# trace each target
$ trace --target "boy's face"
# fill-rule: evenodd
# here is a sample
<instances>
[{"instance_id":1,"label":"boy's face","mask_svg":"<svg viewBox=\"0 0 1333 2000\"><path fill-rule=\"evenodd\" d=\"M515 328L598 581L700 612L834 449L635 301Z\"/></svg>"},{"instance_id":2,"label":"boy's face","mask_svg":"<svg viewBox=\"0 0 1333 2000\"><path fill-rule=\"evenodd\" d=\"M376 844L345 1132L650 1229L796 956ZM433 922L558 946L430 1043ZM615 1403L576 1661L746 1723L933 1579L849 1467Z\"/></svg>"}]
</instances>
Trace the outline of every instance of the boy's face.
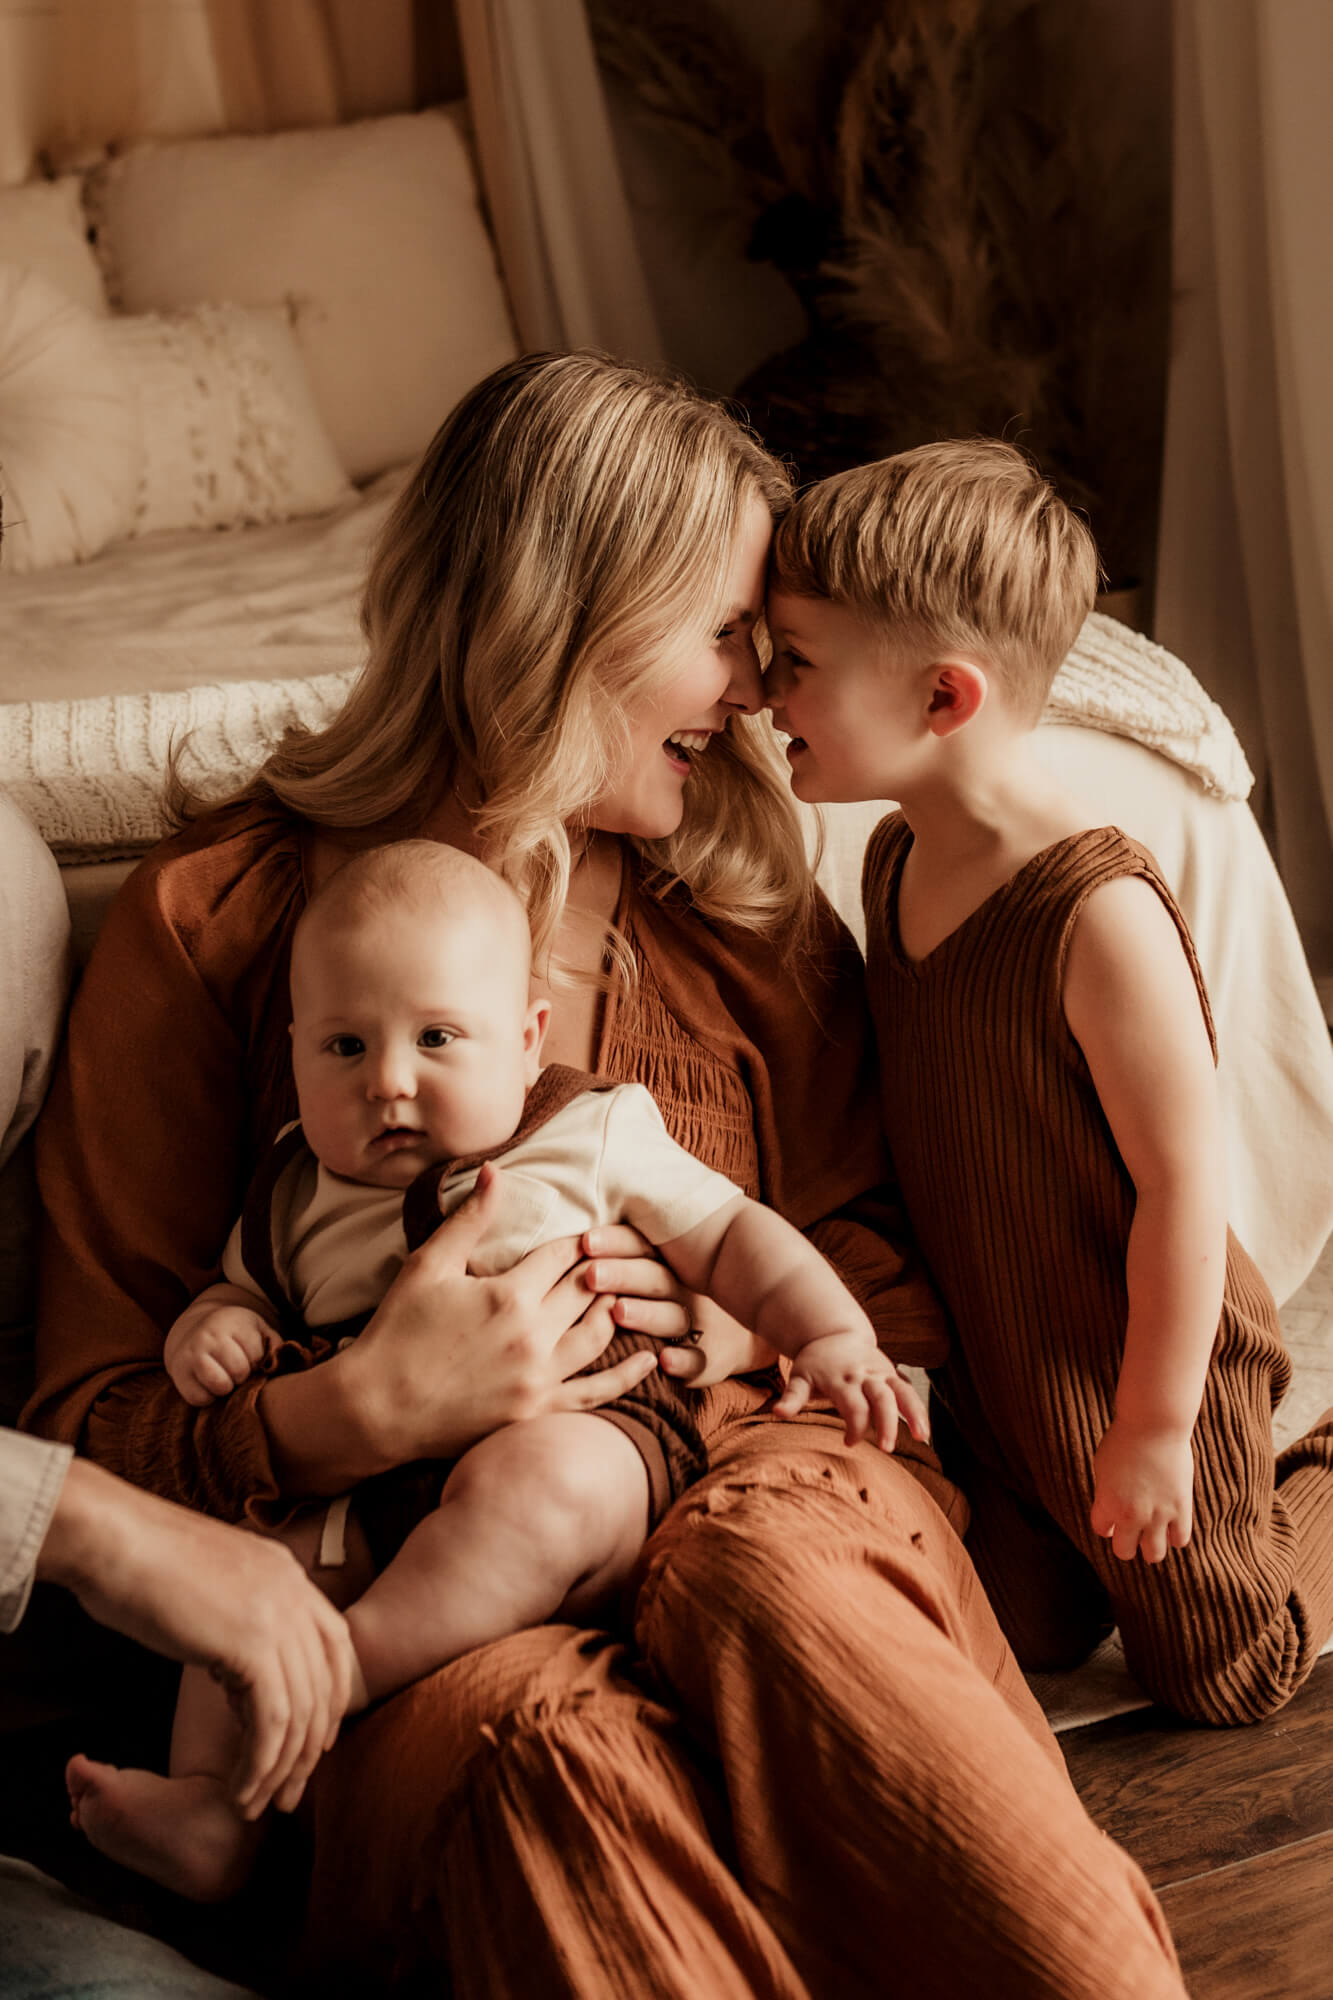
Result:
<instances>
[{"instance_id":1,"label":"boy's face","mask_svg":"<svg viewBox=\"0 0 1333 2000\"><path fill-rule=\"evenodd\" d=\"M892 659L883 634L857 612L824 599L798 595L775 585L768 592L766 615L773 646L772 660L765 674L765 698L776 728L790 735L787 754L794 794L809 803L899 798L903 776L911 776L912 750L930 737L925 721L931 672Z\"/></svg>"},{"instance_id":2,"label":"boy's face","mask_svg":"<svg viewBox=\"0 0 1333 2000\"><path fill-rule=\"evenodd\" d=\"M292 969L293 1062L302 1123L310 1148L330 1171L363 1184L405 1189L425 1168L442 1160L496 1149L512 1135L537 1072L547 1011L544 1003L529 1003L527 958L507 928L480 912L444 919L410 906L376 911L353 924L319 926L300 938Z\"/></svg>"}]
</instances>

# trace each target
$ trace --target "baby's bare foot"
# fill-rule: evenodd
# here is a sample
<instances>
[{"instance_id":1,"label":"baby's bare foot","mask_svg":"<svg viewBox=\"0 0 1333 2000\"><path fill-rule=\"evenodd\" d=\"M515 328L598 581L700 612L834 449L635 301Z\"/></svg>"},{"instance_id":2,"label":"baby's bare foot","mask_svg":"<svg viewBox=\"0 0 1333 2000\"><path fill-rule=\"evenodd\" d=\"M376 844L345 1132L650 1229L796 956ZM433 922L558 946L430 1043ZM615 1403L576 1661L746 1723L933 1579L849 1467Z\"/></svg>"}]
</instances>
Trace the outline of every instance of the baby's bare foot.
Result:
<instances>
[{"instance_id":1,"label":"baby's bare foot","mask_svg":"<svg viewBox=\"0 0 1333 2000\"><path fill-rule=\"evenodd\" d=\"M261 1835L260 1825L242 1820L221 1780L209 1776L165 1777L144 1770L122 1769L75 1755L65 1770L73 1823L100 1852L182 1896L201 1902L220 1902L237 1893L247 1879Z\"/></svg>"}]
</instances>

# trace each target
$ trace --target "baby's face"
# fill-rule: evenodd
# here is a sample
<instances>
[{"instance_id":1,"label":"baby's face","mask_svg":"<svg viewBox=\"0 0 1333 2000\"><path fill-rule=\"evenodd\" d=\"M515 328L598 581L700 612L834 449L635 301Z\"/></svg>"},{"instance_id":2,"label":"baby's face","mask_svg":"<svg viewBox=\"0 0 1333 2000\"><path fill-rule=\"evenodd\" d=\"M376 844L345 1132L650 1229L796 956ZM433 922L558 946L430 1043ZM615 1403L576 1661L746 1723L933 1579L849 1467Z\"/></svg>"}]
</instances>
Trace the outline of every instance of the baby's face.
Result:
<instances>
[{"instance_id":1,"label":"baby's face","mask_svg":"<svg viewBox=\"0 0 1333 2000\"><path fill-rule=\"evenodd\" d=\"M786 752L794 795L810 803L896 798L924 728L925 690L921 675L891 658L883 634L857 611L825 600L796 594L774 584L767 594L766 617L774 649L763 686L775 727L791 737Z\"/></svg>"},{"instance_id":2,"label":"baby's face","mask_svg":"<svg viewBox=\"0 0 1333 2000\"><path fill-rule=\"evenodd\" d=\"M304 1135L318 1159L335 1174L365 1184L404 1189L427 1167L446 1159L495 1150L512 1135L538 1069L545 1010L528 1001L528 967L512 939L478 913L444 921L411 908L381 910L350 925L320 925L300 939L292 973L294 1071Z\"/></svg>"}]
</instances>

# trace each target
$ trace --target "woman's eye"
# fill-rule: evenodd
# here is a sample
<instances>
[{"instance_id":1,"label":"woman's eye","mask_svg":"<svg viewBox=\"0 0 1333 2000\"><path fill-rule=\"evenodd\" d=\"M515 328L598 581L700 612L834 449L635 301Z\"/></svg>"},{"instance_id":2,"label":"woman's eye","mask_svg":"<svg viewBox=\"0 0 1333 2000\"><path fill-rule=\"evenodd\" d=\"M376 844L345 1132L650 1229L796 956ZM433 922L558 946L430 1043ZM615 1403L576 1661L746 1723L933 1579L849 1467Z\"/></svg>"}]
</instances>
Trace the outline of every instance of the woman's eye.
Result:
<instances>
[{"instance_id":1,"label":"woman's eye","mask_svg":"<svg viewBox=\"0 0 1333 2000\"><path fill-rule=\"evenodd\" d=\"M719 629L715 635L715 640L720 643L729 640L735 633L736 628L732 625L728 625Z\"/></svg>"},{"instance_id":2,"label":"woman's eye","mask_svg":"<svg viewBox=\"0 0 1333 2000\"><path fill-rule=\"evenodd\" d=\"M434 1027L426 1029L419 1038L421 1046L428 1049L441 1049L449 1045L455 1038L453 1032L443 1028Z\"/></svg>"},{"instance_id":3,"label":"woman's eye","mask_svg":"<svg viewBox=\"0 0 1333 2000\"><path fill-rule=\"evenodd\" d=\"M364 1053L364 1043L358 1036L342 1035L333 1038L327 1045L329 1052L336 1057L351 1059Z\"/></svg>"}]
</instances>

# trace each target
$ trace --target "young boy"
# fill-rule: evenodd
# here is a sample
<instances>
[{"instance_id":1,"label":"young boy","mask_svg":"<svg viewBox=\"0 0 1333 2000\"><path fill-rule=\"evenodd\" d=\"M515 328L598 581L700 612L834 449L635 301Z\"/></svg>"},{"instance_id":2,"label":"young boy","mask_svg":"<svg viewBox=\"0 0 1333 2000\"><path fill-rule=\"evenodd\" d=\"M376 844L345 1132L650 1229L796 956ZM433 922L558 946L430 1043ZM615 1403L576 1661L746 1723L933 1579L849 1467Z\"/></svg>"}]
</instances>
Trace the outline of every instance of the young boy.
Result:
<instances>
[{"instance_id":1,"label":"young boy","mask_svg":"<svg viewBox=\"0 0 1333 2000\"><path fill-rule=\"evenodd\" d=\"M529 998L530 936L522 904L498 877L458 849L412 840L350 860L313 899L294 933L291 973L293 1062L301 1122L280 1136L223 1254L224 1282L209 1288L178 1318L166 1341L165 1362L179 1391L196 1406L233 1390L283 1338L313 1344L317 1359L364 1324L407 1254L501 1160L500 1213L469 1263L477 1276L504 1270L535 1245L622 1218L638 1226L689 1288L709 1294L794 1363L778 1414L796 1415L813 1393L835 1403L851 1445L869 1434L891 1451L900 1411L916 1436L926 1436L925 1412L832 1268L792 1226L693 1158L670 1138L648 1091L538 1064L550 1003ZM412 1510L396 1529L379 1493L350 1496L287 1535L346 1612L359 1668L352 1711L490 1640L559 1615L590 1615L625 1581L650 1526L707 1463L685 1396L656 1370L633 1391L591 1414L562 1413L511 1425L478 1442L423 1494L399 1481L393 1506ZM168 1778L74 1761L69 1772L73 1817L99 1848L184 1894L213 1900L234 1892L248 1871L257 1832L233 1807L226 1783L237 1739L223 1697L203 1674L183 1681ZM624 1350L655 1343L624 1334Z\"/></svg>"},{"instance_id":2,"label":"young boy","mask_svg":"<svg viewBox=\"0 0 1333 2000\"><path fill-rule=\"evenodd\" d=\"M1088 532L1020 453L997 441L931 445L833 478L805 493L777 530L767 612L775 650L766 683L797 795L808 802L886 798L900 803L871 838L864 869L868 981L879 1046L883 1119L911 1222L955 1325L954 1357L936 1378L935 1440L975 1504L969 1546L1020 1658L1028 1667L1074 1664L1116 1620L1133 1670L1152 1695L1201 1722L1240 1723L1273 1711L1302 1683L1333 1624L1333 1421L1324 1419L1274 1467L1270 1419L1290 1375L1272 1297L1229 1230L1208 1000L1185 923L1149 854L1115 828L1098 827L1046 771L1031 743L1053 675L1093 604L1099 566Z\"/></svg>"}]
</instances>

